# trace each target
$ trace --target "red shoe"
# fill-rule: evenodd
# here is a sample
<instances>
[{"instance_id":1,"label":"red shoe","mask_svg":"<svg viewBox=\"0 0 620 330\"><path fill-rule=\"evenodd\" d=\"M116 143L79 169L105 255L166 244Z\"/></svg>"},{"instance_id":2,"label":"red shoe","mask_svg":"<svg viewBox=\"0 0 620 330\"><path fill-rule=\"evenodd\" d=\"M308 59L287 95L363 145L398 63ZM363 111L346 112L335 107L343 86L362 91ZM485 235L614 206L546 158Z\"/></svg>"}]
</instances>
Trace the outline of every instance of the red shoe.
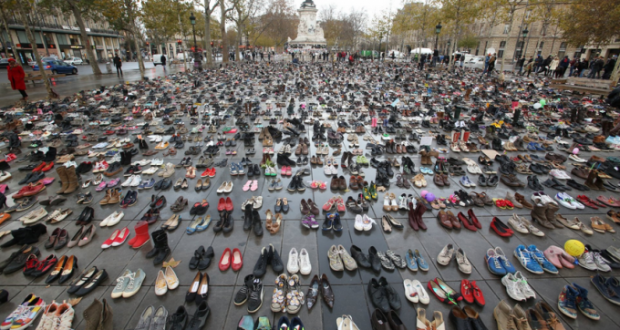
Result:
<instances>
[{"instance_id":1,"label":"red shoe","mask_svg":"<svg viewBox=\"0 0 620 330\"><path fill-rule=\"evenodd\" d=\"M231 197L227 197L225 203L225 207L226 211L233 211L233 203L231 199L229 198Z\"/></svg>"},{"instance_id":2,"label":"red shoe","mask_svg":"<svg viewBox=\"0 0 620 330\"><path fill-rule=\"evenodd\" d=\"M42 163L33 169L32 172L37 172L42 170L47 164L44 162L42 162Z\"/></svg>"},{"instance_id":3,"label":"red shoe","mask_svg":"<svg viewBox=\"0 0 620 330\"><path fill-rule=\"evenodd\" d=\"M468 212L468 214L473 223L473 225L477 227L478 229L482 229L482 225L481 225L473 211L473 209L469 209Z\"/></svg>"},{"instance_id":4,"label":"red shoe","mask_svg":"<svg viewBox=\"0 0 620 330\"><path fill-rule=\"evenodd\" d=\"M118 229L114 231L109 238L105 240L101 246L102 249L105 249L111 247L113 243L116 239L120 233L120 229L119 231Z\"/></svg>"},{"instance_id":5,"label":"red shoe","mask_svg":"<svg viewBox=\"0 0 620 330\"><path fill-rule=\"evenodd\" d=\"M112 245L113 246L119 246L123 244L127 239L129 235L130 232L128 228L126 227L124 227L116 237L113 242Z\"/></svg>"},{"instance_id":6,"label":"red shoe","mask_svg":"<svg viewBox=\"0 0 620 330\"><path fill-rule=\"evenodd\" d=\"M515 233L495 216L492 221L490 226L499 236L504 237L510 237Z\"/></svg>"},{"instance_id":7,"label":"red shoe","mask_svg":"<svg viewBox=\"0 0 620 330\"><path fill-rule=\"evenodd\" d=\"M209 176L210 170L211 169L207 168L201 173L201 178L205 178L205 177Z\"/></svg>"},{"instance_id":8,"label":"red shoe","mask_svg":"<svg viewBox=\"0 0 620 330\"><path fill-rule=\"evenodd\" d=\"M218 205L217 207L218 211L224 211L226 208L226 201L223 197L219 199ZM199 204L198 202L197 204Z\"/></svg>"},{"instance_id":9,"label":"red shoe","mask_svg":"<svg viewBox=\"0 0 620 330\"><path fill-rule=\"evenodd\" d=\"M428 289L433 293L440 302L445 303L451 305L458 305L458 302L447 292L441 288L439 284L437 284L434 280L430 280L427 285Z\"/></svg>"},{"instance_id":10,"label":"red shoe","mask_svg":"<svg viewBox=\"0 0 620 330\"><path fill-rule=\"evenodd\" d=\"M145 221L140 221L135 227L134 229L136 233L136 236L131 240L130 241L130 246L135 249L142 247L145 244L150 240L150 236L148 230L148 223Z\"/></svg>"},{"instance_id":11,"label":"red shoe","mask_svg":"<svg viewBox=\"0 0 620 330\"><path fill-rule=\"evenodd\" d=\"M223 253L220 260L219 265L219 269L222 271L226 271L231 265L231 253L232 255L230 248L226 248Z\"/></svg>"},{"instance_id":12,"label":"red shoe","mask_svg":"<svg viewBox=\"0 0 620 330\"><path fill-rule=\"evenodd\" d=\"M462 222L463 226L464 227L469 230L474 231L474 232L477 231L477 228L469 222L469 218L468 220L467 217L464 216L462 212L459 212L457 218L458 216L459 221Z\"/></svg>"},{"instance_id":13,"label":"red shoe","mask_svg":"<svg viewBox=\"0 0 620 330\"><path fill-rule=\"evenodd\" d=\"M242 255L239 249L238 248L234 248L232 252L233 256L232 257L233 261L232 262L232 267L233 271L238 271L242 268L243 264L243 260Z\"/></svg>"},{"instance_id":14,"label":"red shoe","mask_svg":"<svg viewBox=\"0 0 620 330\"><path fill-rule=\"evenodd\" d=\"M216 173L216 169L215 168L211 168L208 175L212 178L215 177Z\"/></svg>"},{"instance_id":15,"label":"red shoe","mask_svg":"<svg viewBox=\"0 0 620 330\"><path fill-rule=\"evenodd\" d=\"M473 289L470 285L470 283L467 279L463 279L461 282L461 294L466 302L470 304L474 302L474 294Z\"/></svg>"},{"instance_id":16,"label":"red shoe","mask_svg":"<svg viewBox=\"0 0 620 330\"><path fill-rule=\"evenodd\" d=\"M475 281L471 281L470 284L471 287L473 291L473 296L476 303L480 306L484 306L485 304L485 299L483 294L479 287L477 285Z\"/></svg>"},{"instance_id":17,"label":"red shoe","mask_svg":"<svg viewBox=\"0 0 620 330\"><path fill-rule=\"evenodd\" d=\"M51 170L54 166L54 162L50 162L49 164L41 169L42 172L47 172Z\"/></svg>"},{"instance_id":18,"label":"red shoe","mask_svg":"<svg viewBox=\"0 0 620 330\"><path fill-rule=\"evenodd\" d=\"M599 208L591 199L584 195L578 195L577 198L577 200L586 206L591 207L589 208L597 209Z\"/></svg>"}]
</instances>

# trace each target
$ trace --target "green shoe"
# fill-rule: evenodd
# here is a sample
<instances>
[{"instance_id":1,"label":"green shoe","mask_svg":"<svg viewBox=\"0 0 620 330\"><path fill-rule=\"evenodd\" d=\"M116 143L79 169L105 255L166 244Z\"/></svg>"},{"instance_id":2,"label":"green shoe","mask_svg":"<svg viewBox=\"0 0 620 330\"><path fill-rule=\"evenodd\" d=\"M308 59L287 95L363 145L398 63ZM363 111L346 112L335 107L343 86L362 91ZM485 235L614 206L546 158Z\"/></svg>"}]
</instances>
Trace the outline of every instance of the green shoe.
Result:
<instances>
[{"instance_id":1,"label":"green shoe","mask_svg":"<svg viewBox=\"0 0 620 330\"><path fill-rule=\"evenodd\" d=\"M118 298L122 297L123 292L125 291L130 281L130 279L129 275L133 275L133 271L132 273L129 269L126 269L122 275L117 279L117 283L112 292L111 295L112 298Z\"/></svg>"},{"instance_id":2,"label":"green shoe","mask_svg":"<svg viewBox=\"0 0 620 330\"><path fill-rule=\"evenodd\" d=\"M370 186L369 191L371 198L376 200L378 198L377 191L377 187L376 185L372 180Z\"/></svg>"},{"instance_id":3,"label":"green shoe","mask_svg":"<svg viewBox=\"0 0 620 330\"><path fill-rule=\"evenodd\" d=\"M369 188L368 186L364 186L362 192L362 194L365 200L370 200L371 196L370 195Z\"/></svg>"}]
</instances>

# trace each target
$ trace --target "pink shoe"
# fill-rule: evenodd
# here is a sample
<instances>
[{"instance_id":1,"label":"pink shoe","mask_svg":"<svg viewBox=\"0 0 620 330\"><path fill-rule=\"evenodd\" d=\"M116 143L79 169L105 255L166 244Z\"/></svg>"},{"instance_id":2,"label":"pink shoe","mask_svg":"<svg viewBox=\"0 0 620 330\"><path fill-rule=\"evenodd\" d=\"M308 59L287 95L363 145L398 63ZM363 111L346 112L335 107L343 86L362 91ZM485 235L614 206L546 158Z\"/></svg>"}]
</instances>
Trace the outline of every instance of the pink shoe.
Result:
<instances>
[{"instance_id":1,"label":"pink shoe","mask_svg":"<svg viewBox=\"0 0 620 330\"><path fill-rule=\"evenodd\" d=\"M252 182L251 189L250 187L251 191L256 191L258 189L258 185L257 180L253 180Z\"/></svg>"},{"instance_id":2,"label":"pink shoe","mask_svg":"<svg viewBox=\"0 0 620 330\"><path fill-rule=\"evenodd\" d=\"M289 166L287 166L286 169L286 175L291 176L292 176L292 168Z\"/></svg>"},{"instance_id":3,"label":"pink shoe","mask_svg":"<svg viewBox=\"0 0 620 330\"><path fill-rule=\"evenodd\" d=\"M338 196L336 200L337 206L338 213L339 212L344 212L346 209L346 205L345 207L344 201L342 197L343 196Z\"/></svg>"},{"instance_id":4,"label":"pink shoe","mask_svg":"<svg viewBox=\"0 0 620 330\"><path fill-rule=\"evenodd\" d=\"M120 178L116 178L116 179L109 180L111 181L107 183L107 187L110 188L115 186L120 182Z\"/></svg>"},{"instance_id":5,"label":"pink shoe","mask_svg":"<svg viewBox=\"0 0 620 330\"><path fill-rule=\"evenodd\" d=\"M249 190L252 183L252 180L248 180L250 181L247 181L245 185L243 187L243 191L247 191Z\"/></svg>"},{"instance_id":6,"label":"pink shoe","mask_svg":"<svg viewBox=\"0 0 620 330\"><path fill-rule=\"evenodd\" d=\"M285 176L286 174L286 166L282 166L281 169L281 176Z\"/></svg>"},{"instance_id":7,"label":"pink shoe","mask_svg":"<svg viewBox=\"0 0 620 330\"><path fill-rule=\"evenodd\" d=\"M104 181L102 181L95 190L98 192L102 191L107 187L107 183Z\"/></svg>"},{"instance_id":8,"label":"pink shoe","mask_svg":"<svg viewBox=\"0 0 620 330\"><path fill-rule=\"evenodd\" d=\"M555 266L559 269L564 267L561 261L561 255L563 251L563 250L556 246L552 245L543 252L543 253L548 260Z\"/></svg>"},{"instance_id":9,"label":"pink shoe","mask_svg":"<svg viewBox=\"0 0 620 330\"><path fill-rule=\"evenodd\" d=\"M330 211L333 207L333 206L336 202L336 197L331 197L323 206L323 210L326 211Z\"/></svg>"},{"instance_id":10,"label":"pink shoe","mask_svg":"<svg viewBox=\"0 0 620 330\"><path fill-rule=\"evenodd\" d=\"M562 252L560 255L560 261L565 268L571 269L575 268L575 263L574 265L575 259L575 258L571 256L566 252L563 249Z\"/></svg>"}]
</instances>

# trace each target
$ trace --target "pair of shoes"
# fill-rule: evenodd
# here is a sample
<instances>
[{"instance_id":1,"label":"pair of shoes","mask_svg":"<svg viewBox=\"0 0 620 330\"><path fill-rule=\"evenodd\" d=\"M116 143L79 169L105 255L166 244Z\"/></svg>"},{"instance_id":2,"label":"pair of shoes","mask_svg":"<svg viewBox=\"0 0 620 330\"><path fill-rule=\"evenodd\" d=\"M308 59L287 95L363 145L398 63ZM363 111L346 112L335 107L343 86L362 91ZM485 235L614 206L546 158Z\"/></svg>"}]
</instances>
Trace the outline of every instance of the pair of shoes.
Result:
<instances>
[{"instance_id":1,"label":"pair of shoes","mask_svg":"<svg viewBox=\"0 0 620 330\"><path fill-rule=\"evenodd\" d=\"M75 279L69 284L69 288L67 289L67 293L75 295L81 297L91 292L99 286L108 276L108 275L105 269L100 270L95 266L85 270L80 276ZM138 291L136 290L132 295Z\"/></svg>"},{"instance_id":2,"label":"pair of shoes","mask_svg":"<svg viewBox=\"0 0 620 330\"><path fill-rule=\"evenodd\" d=\"M453 255L457 254L455 257L458 267L459 271L465 274L471 274L473 268L464 251L460 248L457 250L455 250L452 244L448 244L441 250L437 258L437 263L444 266L448 265L452 259Z\"/></svg>"},{"instance_id":3,"label":"pair of shoes","mask_svg":"<svg viewBox=\"0 0 620 330\"><path fill-rule=\"evenodd\" d=\"M278 252L271 243L268 248L264 246L261 251L261 254L254 268L253 273L254 277L260 278L266 274L267 265L271 265L274 272L278 274L282 272L284 269L283 263L280 257Z\"/></svg>"},{"instance_id":4,"label":"pair of shoes","mask_svg":"<svg viewBox=\"0 0 620 330\"><path fill-rule=\"evenodd\" d=\"M401 304L399 295L394 288L389 285L384 277L378 278L380 279L372 278L368 285L367 289L372 303L377 309L384 313L388 313L392 310L400 310Z\"/></svg>"},{"instance_id":5,"label":"pair of shoes","mask_svg":"<svg viewBox=\"0 0 620 330\"><path fill-rule=\"evenodd\" d=\"M155 295L161 296L165 294L168 290L173 290L177 288L180 283L178 278L172 267L168 266L165 268L165 272L161 270L158 271L158 275L155 284Z\"/></svg>"},{"instance_id":6,"label":"pair of shoes","mask_svg":"<svg viewBox=\"0 0 620 330\"><path fill-rule=\"evenodd\" d=\"M558 298L558 308L561 313L570 318L575 319L577 318L577 309L588 318L594 320L600 320L600 314L595 310L593 305L588 298L588 291L586 288L582 287L575 283L572 284L564 286Z\"/></svg>"},{"instance_id":7,"label":"pair of shoes","mask_svg":"<svg viewBox=\"0 0 620 330\"><path fill-rule=\"evenodd\" d=\"M235 247L232 251L230 248L226 248L222 254L220 259L219 266L220 271L225 271L231 268L235 271L239 271L243 265L243 257L239 249Z\"/></svg>"},{"instance_id":8,"label":"pair of shoes","mask_svg":"<svg viewBox=\"0 0 620 330\"><path fill-rule=\"evenodd\" d=\"M237 293L236 293L233 301L236 306L240 306L248 302L247 311L250 313L254 313L258 311L262 305L263 301L263 284L259 277L258 279L252 274L245 276L243 285Z\"/></svg>"},{"instance_id":9,"label":"pair of shoes","mask_svg":"<svg viewBox=\"0 0 620 330\"><path fill-rule=\"evenodd\" d=\"M495 248L490 248L487 252L485 258L487 265L487 267L492 274L497 275L503 276L509 273L515 273L516 271L515 267L512 264L506 257L503 251L499 246Z\"/></svg>"},{"instance_id":10,"label":"pair of shoes","mask_svg":"<svg viewBox=\"0 0 620 330\"><path fill-rule=\"evenodd\" d=\"M527 282L527 280L519 270L515 274L509 273L503 277L502 276L501 282L506 288L507 294L513 299L519 301L525 301L530 298L536 298L536 294Z\"/></svg>"},{"instance_id":11,"label":"pair of shoes","mask_svg":"<svg viewBox=\"0 0 620 330\"><path fill-rule=\"evenodd\" d=\"M333 230L337 232L341 232L343 229L343 225L342 225L339 213L335 212L336 213L328 213L326 214L324 222L322 226L322 230L324 231L328 231Z\"/></svg>"},{"instance_id":12,"label":"pair of shoes","mask_svg":"<svg viewBox=\"0 0 620 330\"><path fill-rule=\"evenodd\" d=\"M128 269L126 269L122 275L116 280L117 283L112 292L111 295L112 298L128 298L136 294L139 290L146 276L143 270L139 269L133 272Z\"/></svg>"},{"instance_id":13,"label":"pair of shoes","mask_svg":"<svg viewBox=\"0 0 620 330\"><path fill-rule=\"evenodd\" d=\"M205 272L204 274L198 271L187 292L185 298L185 302L189 303L194 302L199 306L202 302L206 302L208 296L209 290L210 279L209 274Z\"/></svg>"},{"instance_id":14,"label":"pair of shoes","mask_svg":"<svg viewBox=\"0 0 620 330\"><path fill-rule=\"evenodd\" d=\"M272 296L271 309L274 313L283 311L292 314L297 314L301 309L301 307L304 303L304 296L301 290L300 277L296 274L291 275L290 277L285 274L280 274L275 281L276 285Z\"/></svg>"},{"instance_id":15,"label":"pair of shoes","mask_svg":"<svg viewBox=\"0 0 620 330\"><path fill-rule=\"evenodd\" d=\"M10 314L4 320L1 325L2 329L24 329L30 326L41 312L45 311L46 304L42 298L31 293L27 295L20 305Z\"/></svg>"}]
</instances>

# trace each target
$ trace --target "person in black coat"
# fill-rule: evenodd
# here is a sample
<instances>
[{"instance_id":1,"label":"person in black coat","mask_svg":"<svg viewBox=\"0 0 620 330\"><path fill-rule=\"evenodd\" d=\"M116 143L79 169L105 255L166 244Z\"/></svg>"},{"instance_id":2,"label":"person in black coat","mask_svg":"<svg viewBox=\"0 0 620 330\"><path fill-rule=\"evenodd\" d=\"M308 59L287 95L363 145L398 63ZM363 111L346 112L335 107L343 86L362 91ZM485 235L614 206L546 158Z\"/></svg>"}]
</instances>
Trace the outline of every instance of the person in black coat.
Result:
<instances>
[{"instance_id":1,"label":"person in black coat","mask_svg":"<svg viewBox=\"0 0 620 330\"><path fill-rule=\"evenodd\" d=\"M122 67L122 61L118 54L115 54L115 56L113 59L113 63L117 71L117 75L118 77L120 72L120 76L123 76Z\"/></svg>"},{"instance_id":2,"label":"person in black coat","mask_svg":"<svg viewBox=\"0 0 620 330\"><path fill-rule=\"evenodd\" d=\"M166 58L164 54L162 54L160 58L160 62L161 62L165 72L166 68Z\"/></svg>"}]
</instances>

